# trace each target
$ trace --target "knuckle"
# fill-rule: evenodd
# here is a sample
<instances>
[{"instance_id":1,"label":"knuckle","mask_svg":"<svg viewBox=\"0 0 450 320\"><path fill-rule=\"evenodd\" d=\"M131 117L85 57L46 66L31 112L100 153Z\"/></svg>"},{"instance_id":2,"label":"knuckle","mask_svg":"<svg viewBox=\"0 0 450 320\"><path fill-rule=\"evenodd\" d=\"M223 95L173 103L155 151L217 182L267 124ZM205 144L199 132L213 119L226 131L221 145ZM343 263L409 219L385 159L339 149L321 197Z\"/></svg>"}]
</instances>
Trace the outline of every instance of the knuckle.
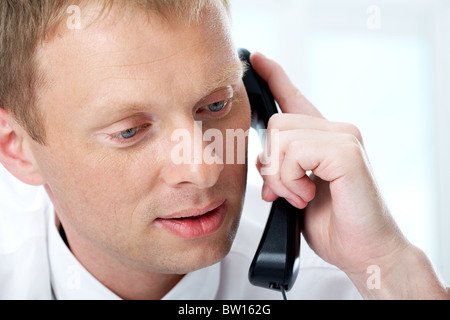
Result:
<instances>
[{"instance_id":1,"label":"knuckle","mask_svg":"<svg viewBox=\"0 0 450 320\"><path fill-rule=\"evenodd\" d=\"M349 123L345 123L344 125L343 123L343 131L351 135L357 139L361 144L362 142L362 136L361 132L358 127L354 125Z\"/></svg>"},{"instance_id":2,"label":"knuckle","mask_svg":"<svg viewBox=\"0 0 450 320\"><path fill-rule=\"evenodd\" d=\"M267 130L276 129L280 129L284 120L284 115L279 113L276 114L275 114L269 119L268 126Z\"/></svg>"},{"instance_id":3,"label":"knuckle","mask_svg":"<svg viewBox=\"0 0 450 320\"><path fill-rule=\"evenodd\" d=\"M346 134L346 139L347 143L346 144L345 152L350 158L355 160L358 159L364 159L365 155L364 150L360 142L356 137L355 135L351 134Z\"/></svg>"},{"instance_id":4,"label":"knuckle","mask_svg":"<svg viewBox=\"0 0 450 320\"><path fill-rule=\"evenodd\" d=\"M292 88L291 97L294 99L300 100L305 98L305 97L302 92L301 90L296 87L294 87Z\"/></svg>"},{"instance_id":5,"label":"knuckle","mask_svg":"<svg viewBox=\"0 0 450 320\"><path fill-rule=\"evenodd\" d=\"M286 94L279 98L279 101L280 105L285 105L293 101L298 101L298 102L302 101L303 98L304 100L304 96L303 94L297 87L293 86L288 89L287 88Z\"/></svg>"},{"instance_id":6,"label":"knuckle","mask_svg":"<svg viewBox=\"0 0 450 320\"><path fill-rule=\"evenodd\" d=\"M288 141L284 146L282 152L285 158L288 159L296 159L298 154L299 154L299 151L303 149L303 141L301 140L290 140L292 141Z\"/></svg>"}]
</instances>

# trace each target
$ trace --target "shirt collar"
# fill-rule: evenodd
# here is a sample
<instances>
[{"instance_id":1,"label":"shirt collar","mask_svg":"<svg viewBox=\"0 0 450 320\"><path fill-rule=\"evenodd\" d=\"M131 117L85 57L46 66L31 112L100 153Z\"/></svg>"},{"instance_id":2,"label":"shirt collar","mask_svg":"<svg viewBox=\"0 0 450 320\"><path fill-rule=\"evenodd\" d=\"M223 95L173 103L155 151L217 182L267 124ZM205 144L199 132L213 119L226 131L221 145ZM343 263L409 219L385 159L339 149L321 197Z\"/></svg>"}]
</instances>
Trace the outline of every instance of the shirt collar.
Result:
<instances>
[{"instance_id":1,"label":"shirt collar","mask_svg":"<svg viewBox=\"0 0 450 320\"><path fill-rule=\"evenodd\" d=\"M51 283L55 300L119 300L120 298L106 287L93 276L82 266L71 252L64 242L55 224L54 208L50 205L49 218L49 227L48 240L49 256L51 275ZM212 266L189 273L162 299L165 300L210 300L215 299L219 288L220 278L220 263Z\"/></svg>"}]
</instances>

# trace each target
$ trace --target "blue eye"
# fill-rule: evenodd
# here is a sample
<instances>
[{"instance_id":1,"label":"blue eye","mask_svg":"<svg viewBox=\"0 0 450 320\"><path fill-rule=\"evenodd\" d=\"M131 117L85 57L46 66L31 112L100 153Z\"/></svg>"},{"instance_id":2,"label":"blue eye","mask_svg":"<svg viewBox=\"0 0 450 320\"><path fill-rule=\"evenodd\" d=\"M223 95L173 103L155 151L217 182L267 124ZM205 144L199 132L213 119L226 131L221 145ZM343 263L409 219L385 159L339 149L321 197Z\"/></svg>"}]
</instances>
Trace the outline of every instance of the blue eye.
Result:
<instances>
[{"instance_id":1,"label":"blue eye","mask_svg":"<svg viewBox=\"0 0 450 320\"><path fill-rule=\"evenodd\" d=\"M221 101L208 105L207 108L212 112L219 112L227 105L228 101Z\"/></svg>"},{"instance_id":2,"label":"blue eye","mask_svg":"<svg viewBox=\"0 0 450 320\"><path fill-rule=\"evenodd\" d=\"M144 124L144 125L131 128L115 134L112 136L114 136L118 139L126 140L130 140L134 138L136 136L142 131L146 130L147 129L152 125L148 124Z\"/></svg>"},{"instance_id":3,"label":"blue eye","mask_svg":"<svg viewBox=\"0 0 450 320\"><path fill-rule=\"evenodd\" d=\"M131 128L126 130L119 133L120 138L125 139L130 139L134 137L138 132L140 128L138 127L134 127L136 128Z\"/></svg>"}]
</instances>

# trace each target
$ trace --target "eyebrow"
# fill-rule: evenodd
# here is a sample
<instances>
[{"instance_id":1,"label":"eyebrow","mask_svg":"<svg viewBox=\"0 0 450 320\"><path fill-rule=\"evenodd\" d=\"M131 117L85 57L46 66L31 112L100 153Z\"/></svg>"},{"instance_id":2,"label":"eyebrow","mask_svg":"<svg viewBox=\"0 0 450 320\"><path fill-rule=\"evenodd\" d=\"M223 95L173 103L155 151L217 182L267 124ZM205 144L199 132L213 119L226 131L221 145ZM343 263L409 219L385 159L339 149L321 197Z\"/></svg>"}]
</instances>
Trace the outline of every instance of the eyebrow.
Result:
<instances>
[{"instance_id":1,"label":"eyebrow","mask_svg":"<svg viewBox=\"0 0 450 320\"><path fill-rule=\"evenodd\" d=\"M244 75L248 68L247 62L237 61L237 60L232 63L228 65L220 71L217 78L212 82L209 83L204 86L199 88L199 92L200 90L202 94L206 93L205 97L206 96L212 93L218 89L228 85L232 82L238 79L242 79Z\"/></svg>"},{"instance_id":2,"label":"eyebrow","mask_svg":"<svg viewBox=\"0 0 450 320\"><path fill-rule=\"evenodd\" d=\"M197 92L199 96L206 97L210 95L219 89L228 86L237 80L242 79L248 68L247 63L239 60L235 60L223 68L218 73L216 79L202 86L197 86ZM117 104L118 108L100 108L96 110L97 114L103 114L115 117L119 117L123 114L133 111L137 112L144 109L148 109L149 105L134 102L129 104ZM103 106L111 104L103 102L98 104ZM108 98L106 101L110 101Z\"/></svg>"}]
</instances>

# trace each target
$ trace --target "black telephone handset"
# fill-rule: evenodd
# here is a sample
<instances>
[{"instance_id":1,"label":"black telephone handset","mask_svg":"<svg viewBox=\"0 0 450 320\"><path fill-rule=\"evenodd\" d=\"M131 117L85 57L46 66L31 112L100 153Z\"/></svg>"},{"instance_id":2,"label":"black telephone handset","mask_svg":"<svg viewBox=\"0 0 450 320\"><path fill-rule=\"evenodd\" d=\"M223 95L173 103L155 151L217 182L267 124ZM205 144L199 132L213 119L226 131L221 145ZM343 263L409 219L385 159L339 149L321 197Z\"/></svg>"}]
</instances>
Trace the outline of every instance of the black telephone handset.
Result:
<instances>
[{"instance_id":1,"label":"black telephone handset","mask_svg":"<svg viewBox=\"0 0 450 320\"><path fill-rule=\"evenodd\" d=\"M279 198L273 203L263 235L249 270L249 280L253 285L281 291L286 299L285 291L289 291L292 287L297 277L299 269L300 239L300 235L302 224L302 210L298 209L293 206L283 198ZM258 131L258 129L267 128L268 122L271 116L278 112L275 102L266 82L260 77L256 73L251 66L250 59L250 52L244 49L240 49L239 54L241 61L245 61L248 65L248 69L243 79L249 99L252 111L252 127Z\"/></svg>"}]
</instances>

